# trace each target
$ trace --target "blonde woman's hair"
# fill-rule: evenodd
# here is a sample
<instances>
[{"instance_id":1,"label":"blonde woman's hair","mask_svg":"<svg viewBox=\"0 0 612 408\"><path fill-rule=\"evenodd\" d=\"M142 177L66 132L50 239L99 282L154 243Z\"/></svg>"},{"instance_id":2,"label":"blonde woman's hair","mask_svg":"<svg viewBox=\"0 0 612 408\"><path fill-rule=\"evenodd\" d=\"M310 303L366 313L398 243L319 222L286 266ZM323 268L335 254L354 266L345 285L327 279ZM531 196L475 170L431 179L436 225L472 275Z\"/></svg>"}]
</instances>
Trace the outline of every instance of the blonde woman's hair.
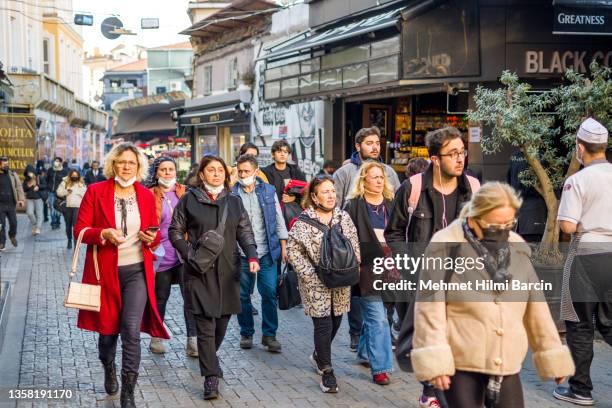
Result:
<instances>
[{"instance_id":1,"label":"blonde woman's hair","mask_svg":"<svg viewBox=\"0 0 612 408\"><path fill-rule=\"evenodd\" d=\"M477 219L494 210L508 205L518 211L522 203L522 201L517 192L508 184L495 181L483 184L477 192L473 194L471 199L462 209L460 215L460 219L473 218Z\"/></svg>"},{"instance_id":2,"label":"blonde woman's hair","mask_svg":"<svg viewBox=\"0 0 612 408\"><path fill-rule=\"evenodd\" d=\"M353 190L349 195L348 199L363 197L365 193L365 179L369 171L373 168L379 168L382 172L385 179L383 191L382 193L384 198L388 200L394 200L394 191L389 179L385 166L382 163L374 161L365 161L361 166L359 170L357 181Z\"/></svg>"},{"instance_id":3,"label":"blonde woman's hair","mask_svg":"<svg viewBox=\"0 0 612 408\"><path fill-rule=\"evenodd\" d=\"M115 161L126 151L131 151L136 155L138 163L138 169L136 174L136 178L139 182L147 177L149 167L148 160L143 151L130 142L124 142L114 146L105 159L104 169L103 173L107 179L114 179L116 175L114 168Z\"/></svg>"}]
</instances>

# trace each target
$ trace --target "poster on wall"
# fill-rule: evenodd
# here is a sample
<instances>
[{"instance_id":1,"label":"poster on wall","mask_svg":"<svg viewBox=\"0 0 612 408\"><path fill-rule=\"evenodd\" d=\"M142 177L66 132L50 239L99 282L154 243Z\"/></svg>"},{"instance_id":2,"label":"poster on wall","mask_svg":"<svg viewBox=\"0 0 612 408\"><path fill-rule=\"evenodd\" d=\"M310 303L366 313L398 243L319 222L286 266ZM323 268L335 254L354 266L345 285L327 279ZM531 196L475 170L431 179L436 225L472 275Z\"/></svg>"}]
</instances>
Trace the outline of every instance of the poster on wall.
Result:
<instances>
[{"instance_id":1,"label":"poster on wall","mask_svg":"<svg viewBox=\"0 0 612 408\"><path fill-rule=\"evenodd\" d=\"M272 162L271 147L275 140L286 139L291 146L293 162L297 164L309 179L318 173L322 169L324 160L323 154L324 138L324 101L311 101L288 106L272 103L266 103L263 99L263 87L257 87L256 94L253 101L252 127L251 132L253 136L253 142L260 148L260 155L259 159L262 165L266 165ZM259 72L256 79L259 83Z\"/></svg>"},{"instance_id":2,"label":"poster on wall","mask_svg":"<svg viewBox=\"0 0 612 408\"><path fill-rule=\"evenodd\" d=\"M30 164L34 165L36 161L36 145L35 116L22 114L0 114L0 156L5 156L9 158L9 165L21 178L27 165Z\"/></svg>"}]
</instances>

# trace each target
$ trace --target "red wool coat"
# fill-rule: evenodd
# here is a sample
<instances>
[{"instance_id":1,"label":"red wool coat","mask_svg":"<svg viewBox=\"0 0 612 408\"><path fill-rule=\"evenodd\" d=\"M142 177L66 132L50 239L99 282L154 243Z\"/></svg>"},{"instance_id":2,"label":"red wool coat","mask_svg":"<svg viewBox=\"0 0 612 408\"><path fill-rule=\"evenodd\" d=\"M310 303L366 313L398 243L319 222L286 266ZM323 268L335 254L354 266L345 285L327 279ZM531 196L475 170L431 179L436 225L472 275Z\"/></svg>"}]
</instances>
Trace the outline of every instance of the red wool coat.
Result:
<instances>
[{"instance_id":1,"label":"red wool coat","mask_svg":"<svg viewBox=\"0 0 612 408\"><path fill-rule=\"evenodd\" d=\"M87 244L87 250L82 283L97 284L93 260L93 245L98 245L98 261L101 284L101 307L100 312L95 312L80 310L78 317L78 328L94 331L106 335L120 334L120 316L122 305L118 275L118 252L117 247L108 241L103 246L100 237L102 229L111 228L116 228L114 205L114 179L89 185L78 212L78 218L74 228L75 240L83 228L90 227L84 234L82 243ZM143 242L142 247L148 296L148 302L144 312L140 330L154 337L169 338L158 312L154 288L155 278L153 264L153 253ZM155 209L155 199L152 193L140 184L134 183L141 220L141 231L145 231L149 227L159 225ZM157 246L160 241L159 231L156 238L151 247Z\"/></svg>"}]
</instances>

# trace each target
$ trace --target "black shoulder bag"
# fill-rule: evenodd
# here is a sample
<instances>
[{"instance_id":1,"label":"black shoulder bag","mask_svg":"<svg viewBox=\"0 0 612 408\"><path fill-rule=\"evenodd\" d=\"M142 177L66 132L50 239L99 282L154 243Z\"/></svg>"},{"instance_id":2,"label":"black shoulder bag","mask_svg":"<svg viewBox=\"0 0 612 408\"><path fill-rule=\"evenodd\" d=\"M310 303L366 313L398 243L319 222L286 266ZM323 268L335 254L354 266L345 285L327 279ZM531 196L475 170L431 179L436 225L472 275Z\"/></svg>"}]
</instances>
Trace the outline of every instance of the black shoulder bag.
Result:
<instances>
[{"instance_id":1,"label":"black shoulder bag","mask_svg":"<svg viewBox=\"0 0 612 408\"><path fill-rule=\"evenodd\" d=\"M222 252L224 245L224 239L223 232L227 218L229 200L226 200L222 217L216 229L207 231L201 235L196 244L195 248L189 250L188 263L202 274L206 273L213 269L214 264Z\"/></svg>"}]
</instances>

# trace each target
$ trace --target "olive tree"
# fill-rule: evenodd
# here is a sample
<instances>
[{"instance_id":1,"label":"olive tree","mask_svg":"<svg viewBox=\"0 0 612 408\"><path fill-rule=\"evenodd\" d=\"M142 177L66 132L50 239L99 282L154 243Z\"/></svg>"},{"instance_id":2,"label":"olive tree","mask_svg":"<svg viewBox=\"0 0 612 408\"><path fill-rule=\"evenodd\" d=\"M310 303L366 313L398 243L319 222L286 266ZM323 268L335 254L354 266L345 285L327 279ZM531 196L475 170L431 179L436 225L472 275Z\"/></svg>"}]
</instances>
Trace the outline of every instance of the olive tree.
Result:
<instances>
[{"instance_id":1,"label":"olive tree","mask_svg":"<svg viewBox=\"0 0 612 408\"><path fill-rule=\"evenodd\" d=\"M509 144L521 150L529 166L528 170L521 173L519 178L523 185L534 188L544 199L548 212L544 234L536 255L542 263L558 263L562 258L558 250L559 228L556 218L560 201L555 193L561 188L565 179L578 170L580 166L575 157L575 137L577 129L585 118L593 116L610 130L612 123L612 77L610 69L592 63L590 67L591 73L589 77L569 70L565 75L566 82L548 92L531 92L531 85L520 81L517 75L508 71L503 72L500 79L502 87L498 89L489 89L479 86L474 97L476 109L469 112L469 119L487 126L491 132L483 132L481 143L484 154L496 153L505 145Z\"/></svg>"}]
</instances>

